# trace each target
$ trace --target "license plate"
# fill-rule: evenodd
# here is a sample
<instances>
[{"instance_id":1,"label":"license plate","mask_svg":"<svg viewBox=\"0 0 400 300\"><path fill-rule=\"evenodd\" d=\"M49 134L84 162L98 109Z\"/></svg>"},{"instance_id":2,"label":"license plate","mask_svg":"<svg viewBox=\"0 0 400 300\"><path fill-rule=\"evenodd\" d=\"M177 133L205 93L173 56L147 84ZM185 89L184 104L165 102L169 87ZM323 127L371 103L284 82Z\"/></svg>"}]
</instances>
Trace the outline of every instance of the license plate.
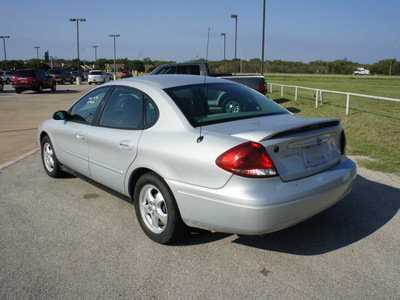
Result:
<instances>
[{"instance_id":1,"label":"license plate","mask_svg":"<svg viewBox=\"0 0 400 300\"><path fill-rule=\"evenodd\" d=\"M324 153L322 145L315 145L313 146L308 146L303 148L303 152L304 162L307 166L313 166L317 165L325 161Z\"/></svg>"}]
</instances>

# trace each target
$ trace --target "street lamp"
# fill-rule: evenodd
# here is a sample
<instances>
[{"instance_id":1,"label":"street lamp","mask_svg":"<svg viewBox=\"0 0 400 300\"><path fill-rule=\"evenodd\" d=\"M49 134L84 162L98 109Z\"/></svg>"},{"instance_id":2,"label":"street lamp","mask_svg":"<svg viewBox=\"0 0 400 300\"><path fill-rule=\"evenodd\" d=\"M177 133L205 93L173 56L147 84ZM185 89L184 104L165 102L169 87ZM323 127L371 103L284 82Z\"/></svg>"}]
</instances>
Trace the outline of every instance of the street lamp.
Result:
<instances>
[{"instance_id":1,"label":"street lamp","mask_svg":"<svg viewBox=\"0 0 400 300\"><path fill-rule=\"evenodd\" d=\"M80 67L80 63L79 48L79 22L84 22L87 20L84 18L77 19L75 18L70 18L69 21L78 23L77 24L77 47L78 65L78 75L76 79L76 83L77 85L81 85Z\"/></svg>"},{"instance_id":2,"label":"street lamp","mask_svg":"<svg viewBox=\"0 0 400 300\"><path fill-rule=\"evenodd\" d=\"M6 64L7 60L6 55L6 47L5 40L6 38L10 38L10 36L0 36L0 38L4 39L3 40L4 50L4 69L7 70Z\"/></svg>"},{"instance_id":3,"label":"street lamp","mask_svg":"<svg viewBox=\"0 0 400 300\"><path fill-rule=\"evenodd\" d=\"M226 72L226 33L221 33L221 36L225 37L224 38L224 72Z\"/></svg>"},{"instance_id":4,"label":"street lamp","mask_svg":"<svg viewBox=\"0 0 400 300\"><path fill-rule=\"evenodd\" d=\"M121 36L118 34L114 34L116 35L109 35L109 37L113 37L114 39L114 80L116 80L117 79L116 74L116 38Z\"/></svg>"},{"instance_id":5,"label":"street lamp","mask_svg":"<svg viewBox=\"0 0 400 300\"><path fill-rule=\"evenodd\" d=\"M391 76L392 64L393 57L393 53L390 54L392 54L390 60L389 75L390 76ZM397 46L393 48L395 49L399 48L397 47Z\"/></svg>"},{"instance_id":6,"label":"street lamp","mask_svg":"<svg viewBox=\"0 0 400 300\"><path fill-rule=\"evenodd\" d=\"M262 37L262 56L261 71L261 75L264 75L264 53L265 35L265 12L266 2L267 1L263 0L263 20Z\"/></svg>"},{"instance_id":7,"label":"street lamp","mask_svg":"<svg viewBox=\"0 0 400 300\"><path fill-rule=\"evenodd\" d=\"M39 50L40 46L34 46L35 49L36 47L37 52L38 66L39 69L40 67L39 52Z\"/></svg>"},{"instance_id":8,"label":"street lamp","mask_svg":"<svg viewBox=\"0 0 400 300\"><path fill-rule=\"evenodd\" d=\"M97 64L97 48L100 46L92 46L95 50L95 64Z\"/></svg>"},{"instance_id":9,"label":"street lamp","mask_svg":"<svg viewBox=\"0 0 400 300\"><path fill-rule=\"evenodd\" d=\"M234 75L236 75L236 66L237 50L237 25L238 15L233 14L232 13L231 18L235 19L235 53L234 70Z\"/></svg>"}]
</instances>

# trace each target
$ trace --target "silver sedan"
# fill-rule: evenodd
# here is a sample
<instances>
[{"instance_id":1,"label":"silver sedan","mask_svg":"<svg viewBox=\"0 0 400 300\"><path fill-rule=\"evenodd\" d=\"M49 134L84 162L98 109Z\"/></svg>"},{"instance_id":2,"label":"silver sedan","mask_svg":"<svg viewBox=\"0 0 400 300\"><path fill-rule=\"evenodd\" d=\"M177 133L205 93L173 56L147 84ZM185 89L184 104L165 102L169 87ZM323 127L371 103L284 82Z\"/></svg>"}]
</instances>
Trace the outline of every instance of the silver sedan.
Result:
<instances>
[{"instance_id":1,"label":"silver sedan","mask_svg":"<svg viewBox=\"0 0 400 300\"><path fill-rule=\"evenodd\" d=\"M221 232L251 235L259 235L283 229L300 222L330 207L349 193L356 175L356 166L345 154L346 141L344 132L337 119L311 119L295 116L265 96L242 85L216 78L185 75L159 75L134 78L108 83L91 90L67 110L54 113L53 117L39 125L38 136L44 169L50 177L60 177L66 172L78 173L133 199L137 218L145 234L157 243L170 243L180 239L191 226Z\"/></svg>"}]
</instances>

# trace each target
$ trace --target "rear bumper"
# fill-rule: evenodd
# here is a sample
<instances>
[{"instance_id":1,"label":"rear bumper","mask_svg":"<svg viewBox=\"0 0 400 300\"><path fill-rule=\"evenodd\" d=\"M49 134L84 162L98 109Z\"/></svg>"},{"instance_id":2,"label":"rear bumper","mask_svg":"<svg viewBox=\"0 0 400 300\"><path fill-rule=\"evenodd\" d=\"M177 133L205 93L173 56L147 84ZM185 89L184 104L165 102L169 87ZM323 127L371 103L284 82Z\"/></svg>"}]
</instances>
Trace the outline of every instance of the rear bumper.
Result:
<instances>
[{"instance_id":1,"label":"rear bumper","mask_svg":"<svg viewBox=\"0 0 400 300\"><path fill-rule=\"evenodd\" d=\"M188 225L221 232L252 235L264 234L289 227L313 216L328 208L343 198L350 192L356 176L356 165L350 159L346 158L336 165L321 173L305 178L288 182L282 182L279 177L263 179L255 179L233 176L224 188L215 190L169 181L167 181L175 196L183 220Z\"/></svg>"},{"instance_id":2,"label":"rear bumper","mask_svg":"<svg viewBox=\"0 0 400 300\"><path fill-rule=\"evenodd\" d=\"M13 85L11 86L15 89L24 90L36 90L38 87L38 85L25 84L23 85Z\"/></svg>"}]
</instances>

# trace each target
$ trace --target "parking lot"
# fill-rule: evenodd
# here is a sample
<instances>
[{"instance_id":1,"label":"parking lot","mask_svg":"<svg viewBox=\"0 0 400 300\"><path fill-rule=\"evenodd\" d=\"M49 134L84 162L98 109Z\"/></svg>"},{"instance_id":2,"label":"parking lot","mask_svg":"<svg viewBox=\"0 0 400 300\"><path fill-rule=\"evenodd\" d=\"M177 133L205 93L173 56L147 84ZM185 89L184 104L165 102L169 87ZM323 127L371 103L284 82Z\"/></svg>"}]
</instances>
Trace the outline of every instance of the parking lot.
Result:
<instances>
[{"instance_id":1,"label":"parking lot","mask_svg":"<svg viewBox=\"0 0 400 300\"><path fill-rule=\"evenodd\" d=\"M41 164L39 152L35 152L12 164L7 163L37 147L36 129L40 122L50 117L54 111L67 108L93 86L57 85L57 92L46 91L42 94L27 92L17 95L8 84L0 95L0 163L3 167L0 171L0 299L97 299L279 299L400 299L399 214L400 200L400 180L398 176L361 169L351 194L330 209L311 219L289 229L263 236L242 236L195 230L184 240L176 245L165 246L154 243L141 231L130 200L105 188L79 178L52 179L46 175Z\"/></svg>"}]
</instances>

